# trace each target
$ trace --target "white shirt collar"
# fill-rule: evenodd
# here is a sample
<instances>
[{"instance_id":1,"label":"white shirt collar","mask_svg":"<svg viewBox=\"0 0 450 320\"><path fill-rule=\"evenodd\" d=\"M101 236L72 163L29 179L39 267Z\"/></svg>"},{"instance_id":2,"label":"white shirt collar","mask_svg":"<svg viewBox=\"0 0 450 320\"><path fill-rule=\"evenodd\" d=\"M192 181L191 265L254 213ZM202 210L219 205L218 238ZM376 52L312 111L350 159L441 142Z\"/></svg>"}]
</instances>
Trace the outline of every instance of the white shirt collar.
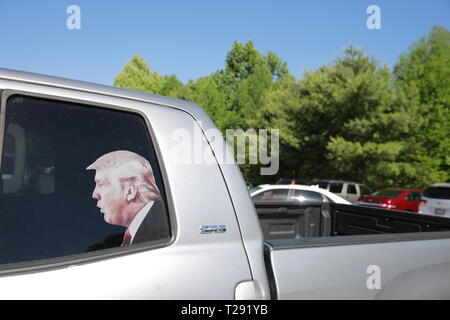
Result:
<instances>
[{"instance_id":1,"label":"white shirt collar","mask_svg":"<svg viewBox=\"0 0 450 320\"><path fill-rule=\"evenodd\" d=\"M150 210L154 203L154 201L150 201L144 206L134 218L130 224L128 228L129 233L130 232L131 236L131 240L132 242L138 229L141 224Z\"/></svg>"}]
</instances>

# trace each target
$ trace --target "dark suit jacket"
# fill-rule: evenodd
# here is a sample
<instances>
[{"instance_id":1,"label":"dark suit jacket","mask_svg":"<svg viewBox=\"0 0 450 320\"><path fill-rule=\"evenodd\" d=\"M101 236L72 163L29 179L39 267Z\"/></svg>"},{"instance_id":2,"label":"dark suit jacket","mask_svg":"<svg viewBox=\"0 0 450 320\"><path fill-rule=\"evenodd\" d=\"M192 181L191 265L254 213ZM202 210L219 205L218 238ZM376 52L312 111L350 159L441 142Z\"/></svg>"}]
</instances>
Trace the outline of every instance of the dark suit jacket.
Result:
<instances>
[{"instance_id":1,"label":"dark suit jacket","mask_svg":"<svg viewBox=\"0 0 450 320\"><path fill-rule=\"evenodd\" d=\"M162 202L159 200L154 202L154 203L139 227L132 241L132 244L160 240L168 241L170 238L170 228L168 220L168 215Z\"/></svg>"},{"instance_id":2,"label":"dark suit jacket","mask_svg":"<svg viewBox=\"0 0 450 320\"><path fill-rule=\"evenodd\" d=\"M165 242L170 239L170 227L166 210L161 200L153 202L154 203L139 227L133 239L132 244L140 243L159 240ZM101 242L90 246L86 250L86 252L116 247L120 247L123 239L124 233L120 233L118 234L110 235Z\"/></svg>"}]
</instances>

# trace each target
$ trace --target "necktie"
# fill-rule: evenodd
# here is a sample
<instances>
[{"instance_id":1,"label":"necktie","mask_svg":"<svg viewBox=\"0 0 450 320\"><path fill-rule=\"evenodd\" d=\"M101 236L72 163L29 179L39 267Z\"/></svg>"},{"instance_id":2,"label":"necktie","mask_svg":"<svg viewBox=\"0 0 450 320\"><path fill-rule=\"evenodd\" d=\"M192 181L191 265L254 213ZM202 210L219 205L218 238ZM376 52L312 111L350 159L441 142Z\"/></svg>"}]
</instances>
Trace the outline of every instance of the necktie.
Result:
<instances>
[{"instance_id":1,"label":"necktie","mask_svg":"<svg viewBox=\"0 0 450 320\"><path fill-rule=\"evenodd\" d=\"M122 247L127 246L131 244L131 238L132 238L130 233L127 229L124 234L123 240L121 246Z\"/></svg>"}]
</instances>

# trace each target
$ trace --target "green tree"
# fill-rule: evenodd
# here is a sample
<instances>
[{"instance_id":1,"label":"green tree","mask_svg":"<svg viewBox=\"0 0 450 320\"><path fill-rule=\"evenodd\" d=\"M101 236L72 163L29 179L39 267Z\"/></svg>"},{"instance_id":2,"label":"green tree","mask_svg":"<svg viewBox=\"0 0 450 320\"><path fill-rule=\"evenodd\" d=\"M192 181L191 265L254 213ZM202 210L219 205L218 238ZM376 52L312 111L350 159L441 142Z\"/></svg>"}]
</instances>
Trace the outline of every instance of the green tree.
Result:
<instances>
[{"instance_id":1,"label":"green tree","mask_svg":"<svg viewBox=\"0 0 450 320\"><path fill-rule=\"evenodd\" d=\"M184 86L178 88L174 93L174 97L195 103L202 107L215 122L216 126L223 132L225 132L229 116L226 109L227 99L226 94L220 88L213 76L199 78L195 81L190 82Z\"/></svg>"},{"instance_id":2,"label":"green tree","mask_svg":"<svg viewBox=\"0 0 450 320\"><path fill-rule=\"evenodd\" d=\"M261 109L264 103L266 94L272 89L274 84L281 79L290 76L286 63L281 60L275 53L270 51L265 55L258 52L251 40L244 44L238 42L234 42L229 52L227 53L224 70L217 74L219 82L223 84L220 86L227 92L229 111L233 113L229 123L229 128L259 128L264 126Z\"/></svg>"},{"instance_id":3,"label":"green tree","mask_svg":"<svg viewBox=\"0 0 450 320\"><path fill-rule=\"evenodd\" d=\"M435 26L427 37L422 37L410 47L409 52L400 56L394 71L400 85L413 90L417 90L419 94L419 100L421 104L420 113L425 121L419 139L424 147L424 151L422 155L422 163L428 167L434 168L434 173L429 176L429 182L445 181L450 179L450 55L450 32L445 28Z\"/></svg>"},{"instance_id":4,"label":"green tree","mask_svg":"<svg viewBox=\"0 0 450 320\"><path fill-rule=\"evenodd\" d=\"M134 55L132 59L127 63L119 74L114 78L114 86L152 93L163 95L169 95L176 90L180 88L182 84L174 75L170 76L161 76L159 73L151 71L149 66L140 55Z\"/></svg>"},{"instance_id":5,"label":"green tree","mask_svg":"<svg viewBox=\"0 0 450 320\"><path fill-rule=\"evenodd\" d=\"M299 82L292 76L284 76L276 81L270 90L266 93L264 102L261 111L261 118L264 123L264 127L268 129L278 129L280 133L280 169L279 176L284 177L304 177L304 172L300 173L299 171L302 163L306 161L303 156L302 149L304 146L301 138L304 133L299 126L302 121L301 117L300 92ZM274 180L274 177L261 177L261 183L268 183Z\"/></svg>"},{"instance_id":6,"label":"green tree","mask_svg":"<svg viewBox=\"0 0 450 320\"><path fill-rule=\"evenodd\" d=\"M175 96L176 92L183 87L183 83L179 80L177 78L174 74L169 76L165 75L163 80L163 84L158 94L165 96Z\"/></svg>"},{"instance_id":7,"label":"green tree","mask_svg":"<svg viewBox=\"0 0 450 320\"><path fill-rule=\"evenodd\" d=\"M277 89L268 95L264 108L265 116L273 125L280 127L283 155L291 160L284 162L296 175L306 179L325 178L350 179L368 183L374 187L414 185L419 175L415 169L419 161L414 157L420 154L420 145L414 144L418 130L417 125L420 121L417 105L411 104L414 99L413 93L397 88L392 75L387 67L381 67L379 63L360 50L350 46L345 51L344 56L314 72L307 72L300 81L286 81L280 83Z\"/></svg>"},{"instance_id":8,"label":"green tree","mask_svg":"<svg viewBox=\"0 0 450 320\"><path fill-rule=\"evenodd\" d=\"M266 55L259 53L250 40L245 45L238 42L234 42L232 47L226 57L225 69L217 74L218 82L222 84L221 87L227 91L227 103L229 117L227 123L227 128L239 128L245 130L251 128L256 130L261 129L274 129L266 117L267 113L264 109L267 97L274 90L287 78L293 78L288 69L287 64L280 59L274 52L269 51ZM259 174L261 165L247 165L239 165L244 176L255 183L264 182L270 182L275 177L261 177Z\"/></svg>"}]
</instances>

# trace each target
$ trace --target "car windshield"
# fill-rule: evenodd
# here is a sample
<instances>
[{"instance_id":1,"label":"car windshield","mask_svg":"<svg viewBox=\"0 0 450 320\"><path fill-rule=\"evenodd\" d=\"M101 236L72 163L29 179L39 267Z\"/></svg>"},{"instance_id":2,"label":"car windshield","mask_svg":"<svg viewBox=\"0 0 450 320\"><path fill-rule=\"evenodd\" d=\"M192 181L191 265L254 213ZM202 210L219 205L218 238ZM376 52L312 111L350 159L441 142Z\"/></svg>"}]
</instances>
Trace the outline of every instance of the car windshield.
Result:
<instances>
[{"instance_id":1,"label":"car windshield","mask_svg":"<svg viewBox=\"0 0 450 320\"><path fill-rule=\"evenodd\" d=\"M394 198L400 195L404 191L396 190L384 189L386 190L381 190L374 193L371 195L374 196L388 198Z\"/></svg>"},{"instance_id":2,"label":"car windshield","mask_svg":"<svg viewBox=\"0 0 450 320\"><path fill-rule=\"evenodd\" d=\"M424 195L425 197L441 199L450 199L450 188L448 187L430 187L425 191Z\"/></svg>"}]
</instances>

